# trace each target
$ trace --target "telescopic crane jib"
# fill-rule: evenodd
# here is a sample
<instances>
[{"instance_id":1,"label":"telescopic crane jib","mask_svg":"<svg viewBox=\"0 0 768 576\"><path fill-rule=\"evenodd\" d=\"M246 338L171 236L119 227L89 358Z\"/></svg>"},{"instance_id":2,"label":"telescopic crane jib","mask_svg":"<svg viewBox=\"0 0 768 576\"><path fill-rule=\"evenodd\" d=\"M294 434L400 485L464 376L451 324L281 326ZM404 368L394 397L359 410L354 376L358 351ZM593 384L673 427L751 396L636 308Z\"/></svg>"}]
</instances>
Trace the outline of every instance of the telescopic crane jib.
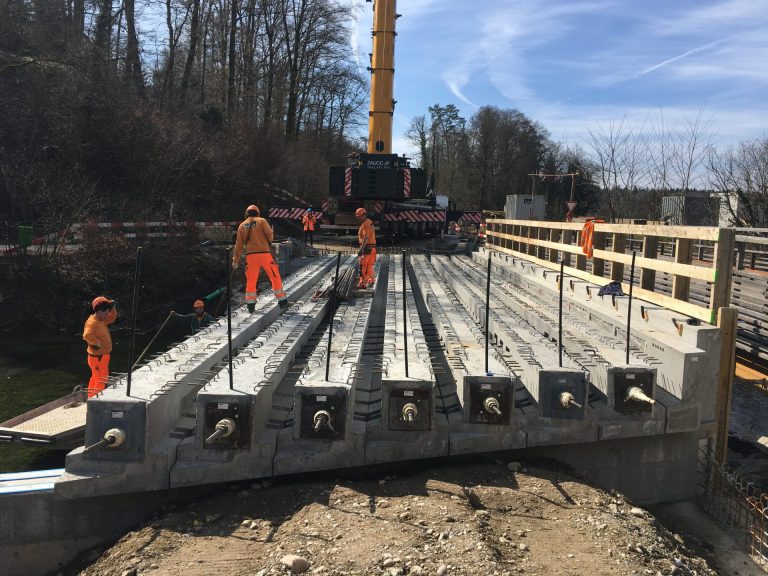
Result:
<instances>
[{"instance_id":1,"label":"telescopic crane jib","mask_svg":"<svg viewBox=\"0 0 768 576\"><path fill-rule=\"evenodd\" d=\"M395 102L393 97L394 71L394 49L396 32L395 30L397 17L395 0L380 0L373 3L374 15L372 35L371 73L368 154L391 154L392 128L392 120Z\"/></svg>"},{"instance_id":2,"label":"telescopic crane jib","mask_svg":"<svg viewBox=\"0 0 768 576\"><path fill-rule=\"evenodd\" d=\"M394 55L396 32L396 21L399 16L396 12L396 0L376 0L373 4L373 47L371 55L371 77L368 144L366 153L350 154L348 166L330 166L329 193L331 198L362 201L375 199L399 201L406 201L426 198L426 179L422 169L410 167L408 159L392 153L392 121L395 101L393 97L394 79Z\"/></svg>"}]
</instances>

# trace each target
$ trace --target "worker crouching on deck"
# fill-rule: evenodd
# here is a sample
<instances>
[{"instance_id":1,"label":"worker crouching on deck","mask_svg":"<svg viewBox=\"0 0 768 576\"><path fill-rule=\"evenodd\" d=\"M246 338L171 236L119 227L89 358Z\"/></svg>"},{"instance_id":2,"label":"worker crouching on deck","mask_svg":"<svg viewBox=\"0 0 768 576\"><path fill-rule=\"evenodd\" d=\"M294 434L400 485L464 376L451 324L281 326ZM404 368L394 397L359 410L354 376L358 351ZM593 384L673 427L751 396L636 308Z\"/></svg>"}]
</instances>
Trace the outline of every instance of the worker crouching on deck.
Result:
<instances>
[{"instance_id":1,"label":"worker crouching on deck","mask_svg":"<svg viewBox=\"0 0 768 576\"><path fill-rule=\"evenodd\" d=\"M372 220L367 217L367 211L363 208L358 208L355 213L357 220L361 223L358 232L358 238L360 246L358 254L360 258L360 275L357 286L359 288L369 288L374 286L374 268L376 257L376 241L375 232Z\"/></svg>"},{"instance_id":2,"label":"worker crouching on deck","mask_svg":"<svg viewBox=\"0 0 768 576\"><path fill-rule=\"evenodd\" d=\"M88 365L92 371L88 386L88 398L93 397L105 388L109 373L109 364L112 347L112 340L108 326L116 321L117 315L114 301L102 296L97 296L92 302L93 312L85 322L83 333L83 340L87 342Z\"/></svg>"},{"instance_id":3,"label":"worker crouching on deck","mask_svg":"<svg viewBox=\"0 0 768 576\"><path fill-rule=\"evenodd\" d=\"M245 252L246 266L246 281L245 298L249 313L254 312L257 295L257 280L263 267L271 283L273 292L278 301L281 308L285 308L289 305L287 296L284 290L278 266L275 262L271 252L271 245L273 238L273 232L266 219L260 217L259 207L249 204L245 214L245 220L238 226L232 265L234 270L238 268L241 256Z\"/></svg>"}]
</instances>

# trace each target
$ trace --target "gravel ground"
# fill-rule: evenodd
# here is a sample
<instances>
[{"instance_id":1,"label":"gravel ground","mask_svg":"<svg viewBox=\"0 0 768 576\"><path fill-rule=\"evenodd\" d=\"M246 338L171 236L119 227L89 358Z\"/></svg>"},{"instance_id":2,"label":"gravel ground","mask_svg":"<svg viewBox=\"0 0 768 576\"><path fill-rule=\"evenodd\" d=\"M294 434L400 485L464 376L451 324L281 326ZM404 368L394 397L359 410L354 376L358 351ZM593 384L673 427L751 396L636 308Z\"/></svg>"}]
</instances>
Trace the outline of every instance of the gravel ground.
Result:
<instances>
[{"instance_id":1,"label":"gravel ground","mask_svg":"<svg viewBox=\"0 0 768 576\"><path fill-rule=\"evenodd\" d=\"M342 479L283 480L234 485L204 500L169 512L127 535L80 573L88 576L185 575L274 576L305 572L325 576L385 575L464 575L471 576L554 575L677 575L752 574L753 563L733 549L737 559L726 569L715 564L723 543L668 530L648 511L635 506L620 494L604 492L551 467L536 467L516 462L489 461L481 463L439 466L407 474L354 480Z\"/></svg>"}]
</instances>

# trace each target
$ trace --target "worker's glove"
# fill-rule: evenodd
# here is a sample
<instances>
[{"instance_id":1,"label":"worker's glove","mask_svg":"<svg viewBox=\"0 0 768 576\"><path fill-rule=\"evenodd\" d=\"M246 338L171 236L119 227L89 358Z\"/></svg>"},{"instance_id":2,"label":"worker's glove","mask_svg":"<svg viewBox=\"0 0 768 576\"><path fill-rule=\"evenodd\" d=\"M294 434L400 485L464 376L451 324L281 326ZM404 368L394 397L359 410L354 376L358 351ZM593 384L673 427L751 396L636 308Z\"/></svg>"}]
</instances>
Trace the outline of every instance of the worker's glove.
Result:
<instances>
[{"instance_id":1,"label":"worker's glove","mask_svg":"<svg viewBox=\"0 0 768 576\"><path fill-rule=\"evenodd\" d=\"M100 350L101 346L100 344L96 344L92 345L93 348L98 350L99 348Z\"/></svg>"},{"instance_id":2,"label":"worker's glove","mask_svg":"<svg viewBox=\"0 0 768 576\"><path fill-rule=\"evenodd\" d=\"M361 257L363 257L363 252L362 247L358 252L358 256Z\"/></svg>"},{"instance_id":3,"label":"worker's glove","mask_svg":"<svg viewBox=\"0 0 768 576\"><path fill-rule=\"evenodd\" d=\"M170 313L171 316L175 316L176 314L176 312L172 310Z\"/></svg>"},{"instance_id":4,"label":"worker's glove","mask_svg":"<svg viewBox=\"0 0 768 576\"><path fill-rule=\"evenodd\" d=\"M239 266L239 262L235 261L233 261L232 264L232 270L237 270Z\"/></svg>"}]
</instances>

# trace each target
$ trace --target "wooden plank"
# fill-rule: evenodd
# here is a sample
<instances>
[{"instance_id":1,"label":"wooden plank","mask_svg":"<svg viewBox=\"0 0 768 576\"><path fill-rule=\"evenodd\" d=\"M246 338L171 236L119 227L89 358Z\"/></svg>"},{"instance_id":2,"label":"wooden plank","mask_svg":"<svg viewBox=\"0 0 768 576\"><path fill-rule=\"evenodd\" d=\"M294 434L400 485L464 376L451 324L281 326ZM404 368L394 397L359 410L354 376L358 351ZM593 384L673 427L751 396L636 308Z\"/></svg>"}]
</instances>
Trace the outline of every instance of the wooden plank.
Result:
<instances>
[{"instance_id":1,"label":"wooden plank","mask_svg":"<svg viewBox=\"0 0 768 576\"><path fill-rule=\"evenodd\" d=\"M636 267L646 268L675 275L687 276L689 278L693 278L707 282L715 282L716 273L714 269L707 267L688 264L679 264L671 261L640 257L636 257ZM630 266L632 258L630 254L618 254L614 252L594 249L594 256L609 261L615 261Z\"/></svg>"},{"instance_id":2,"label":"wooden plank","mask_svg":"<svg viewBox=\"0 0 768 576\"><path fill-rule=\"evenodd\" d=\"M612 257L610 258L605 258L612 261L610 279L622 281L624 272L624 266L621 260ZM624 254L625 251L626 235L622 234L618 234L614 233L612 241L612 251L614 255L620 254ZM631 256L630 260L629 264L631 264Z\"/></svg>"},{"instance_id":3,"label":"wooden plank","mask_svg":"<svg viewBox=\"0 0 768 576\"><path fill-rule=\"evenodd\" d=\"M715 314L706 307L687 302L681 301L659 293L646 290L636 286L633 289L633 295L650 303L655 304L709 323L714 323ZM496 246L490 246L494 249L526 260L533 261L542 266L554 270L559 270L559 265L543 260L536 259L524 253ZM564 272L569 275L602 286L607 279L596 276L586 271L571 267L566 267ZM626 294L629 290L628 283L622 282L622 289Z\"/></svg>"},{"instance_id":4,"label":"wooden plank","mask_svg":"<svg viewBox=\"0 0 768 576\"><path fill-rule=\"evenodd\" d=\"M582 254L581 247L544 240L538 240L534 238L529 238L525 236L514 235L491 231L487 233L490 236L494 236L499 238L506 239L525 244L531 244L535 246L540 246L554 250L578 254Z\"/></svg>"},{"instance_id":5,"label":"wooden plank","mask_svg":"<svg viewBox=\"0 0 768 576\"><path fill-rule=\"evenodd\" d=\"M636 265L640 266L641 270L640 283L641 288L649 290L653 290L655 286L655 282L656 274L654 269L636 262ZM658 247L658 237L654 236L646 236L643 241L642 254L641 260L648 259L655 259Z\"/></svg>"},{"instance_id":6,"label":"wooden plank","mask_svg":"<svg viewBox=\"0 0 768 576\"><path fill-rule=\"evenodd\" d=\"M690 277L678 274L674 274L673 278L672 293L672 297L676 299L687 301L689 296L690 284ZM675 263L687 266L690 262L692 243L691 239L677 239L675 246Z\"/></svg>"},{"instance_id":7,"label":"wooden plank","mask_svg":"<svg viewBox=\"0 0 768 576\"><path fill-rule=\"evenodd\" d=\"M727 452L729 425L735 368L736 352L735 348L738 313L735 309L722 307L718 310L717 324L721 331L721 349L716 400L717 432L715 454L719 463L725 464L727 457Z\"/></svg>"},{"instance_id":8,"label":"wooden plank","mask_svg":"<svg viewBox=\"0 0 768 576\"><path fill-rule=\"evenodd\" d=\"M697 240L705 240L718 241L720 228L714 227L684 226L642 225L605 224L595 224L595 231L599 231L609 233L620 233L636 235L649 235L670 238L679 238Z\"/></svg>"},{"instance_id":9,"label":"wooden plank","mask_svg":"<svg viewBox=\"0 0 768 576\"><path fill-rule=\"evenodd\" d=\"M713 260L713 267L716 275L712 290L710 304L710 308L715 311L722 307L728 306L730 298L734 261L735 234L733 230L726 229L722 229L720 237L718 241L715 245L715 250Z\"/></svg>"},{"instance_id":10,"label":"wooden plank","mask_svg":"<svg viewBox=\"0 0 768 576\"><path fill-rule=\"evenodd\" d=\"M585 224L581 223L573 223L555 222L543 221L521 220L493 219L485 222L497 224L496 223L512 225L527 226L533 226L566 230L581 230Z\"/></svg>"},{"instance_id":11,"label":"wooden plank","mask_svg":"<svg viewBox=\"0 0 768 576\"><path fill-rule=\"evenodd\" d=\"M758 381L764 383L768 383L768 375L748 367L741 363L737 362L736 364L735 373L736 377L743 380L754 381Z\"/></svg>"}]
</instances>

